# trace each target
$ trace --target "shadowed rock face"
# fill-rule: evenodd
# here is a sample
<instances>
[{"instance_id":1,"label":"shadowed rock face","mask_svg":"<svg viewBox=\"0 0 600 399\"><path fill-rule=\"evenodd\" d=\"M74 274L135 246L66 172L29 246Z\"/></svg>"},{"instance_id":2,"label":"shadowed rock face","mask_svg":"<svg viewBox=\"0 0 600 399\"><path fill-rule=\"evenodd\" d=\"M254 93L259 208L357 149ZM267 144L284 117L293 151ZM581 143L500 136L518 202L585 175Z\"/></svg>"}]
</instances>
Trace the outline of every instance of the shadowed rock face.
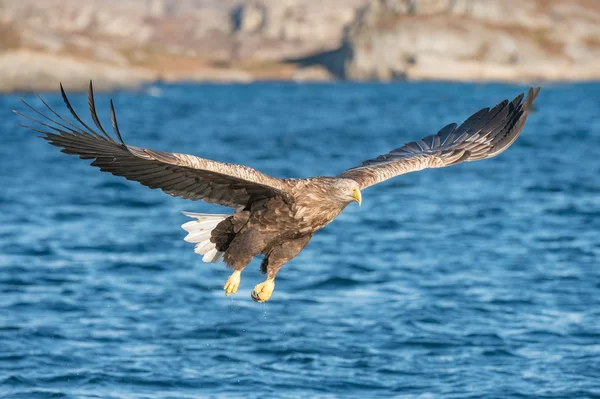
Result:
<instances>
[{"instance_id":1,"label":"shadowed rock face","mask_svg":"<svg viewBox=\"0 0 600 399\"><path fill-rule=\"evenodd\" d=\"M94 78L101 89L154 80L209 80L246 81L257 79L325 80L333 78L378 80L407 79L496 80L555 79L592 79L600 76L600 4L593 0L302 0L96 0L0 0L0 91L52 89L47 83L62 80L71 88L84 88L89 78Z\"/></svg>"},{"instance_id":2,"label":"shadowed rock face","mask_svg":"<svg viewBox=\"0 0 600 399\"><path fill-rule=\"evenodd\" d=\"M586 0L558 1L508 0L497 1L453 0L373 0L358 13L354 21L347 27L343 44L337 54L344 60L325 58L323 63L333 72L346 79L377 80L412 79L486 80L597 79L600 75L600 3Z\"/></svg>"}]
</instances>

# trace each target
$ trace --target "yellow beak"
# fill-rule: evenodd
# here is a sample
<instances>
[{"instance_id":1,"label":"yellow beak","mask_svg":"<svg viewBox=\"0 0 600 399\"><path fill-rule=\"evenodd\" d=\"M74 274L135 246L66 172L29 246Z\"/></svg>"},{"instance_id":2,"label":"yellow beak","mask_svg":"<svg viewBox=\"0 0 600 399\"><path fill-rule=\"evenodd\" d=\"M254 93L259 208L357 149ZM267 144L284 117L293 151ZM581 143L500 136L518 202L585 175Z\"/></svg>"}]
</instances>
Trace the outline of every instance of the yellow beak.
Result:
<instances>
[{"instance_id":1,"label":"yellow beak","mask_svg":"<svg viewBox=\"0 0 600 399\"><path fill-rule=\"evenodd\" d=\"M360 207L362 202L362 197L361 193L359 189L355 189L354 191L353 189L352 197L359 205Z\"/></svg>"}]
</instances>

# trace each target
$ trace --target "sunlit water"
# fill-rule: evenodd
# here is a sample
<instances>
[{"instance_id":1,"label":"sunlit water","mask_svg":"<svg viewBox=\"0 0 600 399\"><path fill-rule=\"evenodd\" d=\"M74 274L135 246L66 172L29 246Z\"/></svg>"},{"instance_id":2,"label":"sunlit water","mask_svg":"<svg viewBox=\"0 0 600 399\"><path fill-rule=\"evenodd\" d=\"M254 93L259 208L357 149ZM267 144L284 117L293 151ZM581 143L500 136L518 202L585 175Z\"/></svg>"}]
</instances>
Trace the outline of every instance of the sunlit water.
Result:
<instances>
[{"instance_id":1,"label":"sunlit water","mask_svg":"<svg viewBox=\"0 0 600 399\"><path fill-rule=\"evenodd\" d=\"M520 139L505 154L490 160L406 175L363 191L363 207L351 205L280 272L272 300L262 305L250 301L251 288L262 280L256 259L244 272L239 293L225 298L222 287L229 273L222 264L203 264L187 242L180 225L187 220L179 211L226 212L223 208L177 199L91 168L86 162L60 153L33 133L18 128L11 108L24 109L15 95L0 96L0 206L0 397L13 398L301 398L324 397L480 398L505 397L533 398L600 397L600 84L564 85L546 85ZM269 174L284 177L334 174L419 137L527 89L523 86L424 83L391 85L345 84L309 85L282 84L161 86L158 90L112 93L124 138L132 144L249 165ZM99 95L96 101L106 122L108 95ZM85 116L85 96L74 94L73 101ZM58 94L44 95L49 102L64 111Z\"/></svg>"}]
</instances>

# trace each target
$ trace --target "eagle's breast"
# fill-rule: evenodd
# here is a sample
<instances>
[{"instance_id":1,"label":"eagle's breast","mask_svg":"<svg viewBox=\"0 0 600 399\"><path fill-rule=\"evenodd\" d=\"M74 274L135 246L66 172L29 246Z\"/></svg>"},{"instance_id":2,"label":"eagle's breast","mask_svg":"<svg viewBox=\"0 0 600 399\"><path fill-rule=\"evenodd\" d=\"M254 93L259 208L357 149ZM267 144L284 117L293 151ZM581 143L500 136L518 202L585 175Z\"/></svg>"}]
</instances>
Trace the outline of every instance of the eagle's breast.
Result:
<instances>
[{"instance_id":1,"label":"eagle's breast","mask_svg":"<svg viewBox=\"0 0 600 399\"><path fill-rule=\"evenodd\" d=\"M330 181L336 178L322 177L302 179L294 179L291 191L293 199L293 201L290 205L291 213L297 225L298 229L304 233L313 233L322 228L328 224L337 217L347 204L339 202L330 192Z\"/></svg>"}]
</instances>

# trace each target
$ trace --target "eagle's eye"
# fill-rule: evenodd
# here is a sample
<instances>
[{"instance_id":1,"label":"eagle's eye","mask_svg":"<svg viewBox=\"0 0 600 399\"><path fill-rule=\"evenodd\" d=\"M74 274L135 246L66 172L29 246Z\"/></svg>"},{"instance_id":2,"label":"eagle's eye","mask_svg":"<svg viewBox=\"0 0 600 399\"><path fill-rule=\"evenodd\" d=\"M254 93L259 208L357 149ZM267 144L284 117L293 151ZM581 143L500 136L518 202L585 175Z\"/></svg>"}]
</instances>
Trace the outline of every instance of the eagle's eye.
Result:
<instances>
[{"instance_id":1,"label":"eagle's eye","mask_svg":"<svg viewBox=\"0 0 600 399\"><path fill-rule=\"evenodd\" d=\"M359 205L360 206L362 202L362 196L359 188L355 186L353 187L352 188L350 194L351 200L357 202Z\"/></svg>"}]
</instances>

